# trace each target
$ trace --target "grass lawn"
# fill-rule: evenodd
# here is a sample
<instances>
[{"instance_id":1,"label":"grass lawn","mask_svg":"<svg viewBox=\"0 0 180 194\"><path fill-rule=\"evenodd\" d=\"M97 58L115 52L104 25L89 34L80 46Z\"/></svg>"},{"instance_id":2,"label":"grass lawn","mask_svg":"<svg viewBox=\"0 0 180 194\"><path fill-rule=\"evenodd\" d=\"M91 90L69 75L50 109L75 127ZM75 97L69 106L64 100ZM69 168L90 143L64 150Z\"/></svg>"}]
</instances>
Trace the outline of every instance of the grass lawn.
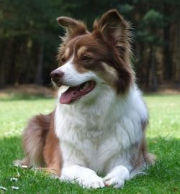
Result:
<instances>
[{"instance_id":1,"label":"grass lawn","mask_svg":"<svg viewBox=\"0 0 180 194\"><path fill-rule=\"evenodd\" d=\"M97 194L112 194L116 193L127 194L159 194L180 193L180 95L152 95L145 97L150 113L150 122L147 134L149 149L152 153L156 154L158 158L156 165L147 170L147 175L140 176L135 178L130 181L126 182L123 189L104 188L102 189L92 190L84 189L77 185L62 183L58 180L52 179L44 173L18 168L12 166L12 161L23 157L23 153L21 145L21 134L28 118L32 115L40 113L48 113L55 107L55 99L46 99L40 98L26 99L10 98L0 99L0 185L8 189L5 191L0 188L0 193L42 194L84 194L88 193ZM15 182L10 180L13 177L17 177L19 181ZM18 190L13 190L12 186L20 187Z\"/></svg>"}]
</instances>

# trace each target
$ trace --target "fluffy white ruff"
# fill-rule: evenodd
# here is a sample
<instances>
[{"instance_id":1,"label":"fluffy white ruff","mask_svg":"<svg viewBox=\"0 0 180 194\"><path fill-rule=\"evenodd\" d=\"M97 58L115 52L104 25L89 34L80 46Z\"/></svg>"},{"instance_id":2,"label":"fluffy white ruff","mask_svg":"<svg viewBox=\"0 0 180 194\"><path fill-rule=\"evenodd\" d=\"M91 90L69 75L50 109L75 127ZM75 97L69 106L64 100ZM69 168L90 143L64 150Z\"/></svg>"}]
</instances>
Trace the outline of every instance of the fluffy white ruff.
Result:
<instances>
[{"instance_id":1,"label":"fluffy white ruff","mask_svg":"<svg viewBox=\"0 0 180 194\"><path fill-rule=\"evenodd\" d=\"M105 185L112 186L116 188L123 186L125 180L130 179L130 173L133 169L132 162L132 157L137 154L138 149L137 145L140 141L142 137L142 130L141 121L147 120L147 111L144 102L142 101L140 92L135 86L130 89L129 93L125 96L116 96L115 92L110 87L102 85L102 87L95 88L99 91L93 91L94 95L98 94L95 101L92 94L93 103L90 99L88 102L88 96L70 105L63 105L58 102L55 115L55 131L57 136L60 140L60 147L64 163L63 166L61 178L63 180L73 181L74 180L85 187L90 188L95 188L102 187ZM97 175L98 173L106 177L103 179ZM65 88L60 88L59 95L60 97L62 90Z\"/></svg>"},{"instance_id":2,"label":"fluffy white ruff","mask_svg":"<svg viewBox=\"0 0 180 194\"><path fill-rule=\"evenodd\" d=\"M117 95L115 91L103 80L91 71L82 74L77 71L72 63L72 58L66 64L59 68L64 74L62 82L71 86L80 84L88 80L94 80L96 83L96 87L89 94L84 96L80 99L69 105L59 103L60 95L68 88L64 86L60 88L58 95L58 102L55 114L55 132L60 141L60 145L63 161L63 166L60 180L76 181L84 187L89 188L96 188L103 187L106 185L118 188L124 186L124 181L129 179L131 171L133 171L132 159L138 155L138 146L143 136L142 125L142 121L147 121L147 111L140 92L135 85L131 87L126 95ZM104 178L99 177L98 174L104 176Z\"/></svg>"}]
</instances>

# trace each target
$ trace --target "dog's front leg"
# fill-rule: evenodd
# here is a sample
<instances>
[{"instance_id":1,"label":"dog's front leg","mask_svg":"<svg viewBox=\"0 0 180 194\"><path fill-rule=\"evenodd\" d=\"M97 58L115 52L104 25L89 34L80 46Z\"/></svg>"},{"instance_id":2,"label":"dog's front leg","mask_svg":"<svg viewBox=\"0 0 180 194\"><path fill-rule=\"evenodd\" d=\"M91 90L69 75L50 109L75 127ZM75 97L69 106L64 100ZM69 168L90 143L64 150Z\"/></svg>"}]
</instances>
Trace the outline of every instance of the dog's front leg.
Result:
<instances>
[{"instance_id":1,"label":"dog's front leg","mask_svg":"<svg viewBox=\"0 0 180 194\"><path fill-rule=\"evenodd\" d=\"M130 175L129 171L125 166L119 165L112 169L112 171L109 171L111 172L107 174L103 179L105 185L108 186L113 186L114 188L118 188L123 187L125 180L128 180Z\"/></svg>"},{"instance_id":2,"label":"dog's front leg","mask_svg":"<svg viewBox=\"0 0 180 194\"><path fill-rule=\"evenodd\" d=\"M103 179L96 174L97 173L92 170L78 165L70 165L72 166L63 167L62 170L60 178L60 180L68 181L73 182L77 182L85 188L101 188L105 186L103 182Z\"/></svg>"}]
</instances>

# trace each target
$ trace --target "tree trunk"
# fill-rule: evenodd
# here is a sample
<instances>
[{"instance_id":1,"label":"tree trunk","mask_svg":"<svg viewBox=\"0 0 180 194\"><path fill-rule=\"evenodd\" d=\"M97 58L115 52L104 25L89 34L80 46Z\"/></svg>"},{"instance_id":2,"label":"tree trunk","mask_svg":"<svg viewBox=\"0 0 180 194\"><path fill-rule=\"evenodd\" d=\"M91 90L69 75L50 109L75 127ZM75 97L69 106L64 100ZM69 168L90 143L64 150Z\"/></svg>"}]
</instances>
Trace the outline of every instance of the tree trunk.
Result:
<instances>
[{"instance_id":1,"label":"tree trunk","mask_svg":"<svg viewBox=\"0 0 180 194\"><path fill-rule=\"evenodd\" d=\"M151 90L153 91L157 91L157 76L156 72L157 70L155 56L154 49L152 46L150 53L151 68Z\"/></svg>"},{"instance_id":2,"label":"tree trunk","mask_svg":"<svg viewBox=\"0 0 180 194\"><path fill-rule=\"evenodd\" d=\"M151 58L152 52L151 54L152 50L150 47L149 56L147 54L146 59L145 65L146 64L145 66L146 70L145 68L145 72L146 82L145 80L146 83L146 87L148 91L150 88L150 77L151 63ZM145 46L147 46L146 44Z\"/></svg>"},{"instance_id":3,"label":"tree trunk","mask_svg":"<svg viewBox=\"0 0 180 194\"><path fill-rule=\"evenodd\" d=\"M44 50L44 48L41 44L39 48L38 60L37 73L36 72L35 84L42 85L43 81L42 77L43 65L43 56L44 52L43 54Z\"/></svg>"},{"instance_id":4,"label":"tree trunk","mask_svg":"<svg viewBox=\"0 0 180 194\"><path fill-rule=\"evenodd\" d=\"M177 48L177 53L178 59L177 57L178 65L178 79L179 77L178 82L178 88L180 91L180 23L178 20L177 31L177 43L178 41Z\"/></svg>"},{"instance_id":5,"label":"tree trunk","mask_svg":"<svg viewBox=\"0 0 180 194\"><path fill-rule=\"evenodd\" d=\"M171 80L172 76L172 56L171 52L172 53L170 44L171 42L170 35L171 37L170 30L170 25L169 25L165 27L164 28L164 40L165 44L163 52L163 60L164 70L163 74L164 76L164 80Z\"/></svg>"},{"instance_id":6,"label":"tree trunk","mask_svg":"<svg viewBox=\"0 0 180 194\"><path fill-rule=\"evenodd\" d=\"M3 40L1 40L1 42L0 46L1 44L0 49L0 57L1 61L0 62L0 88L3 88L5 85L5 75L4 77L5 73L5 68L3 58L4 53L3 50L4 52L4 47Z\"/></svg>"},{"instance_id":7,"label":"tree trunk","mask_svg":"<svg viewBox=\"0 0 180 194\"><path fill-rule=\"evenodd\" d=\"M12 46L12 40L7 40L5 41L7 42L3 41L1 49L0 49L2 53L1 56L2 58L0 62L0 86L1 88L5 87L8 81L8 76L6 76L7 74L8 68L12 68L10 67L11 51L10 53Z\"/></svg>"}]
</instances>

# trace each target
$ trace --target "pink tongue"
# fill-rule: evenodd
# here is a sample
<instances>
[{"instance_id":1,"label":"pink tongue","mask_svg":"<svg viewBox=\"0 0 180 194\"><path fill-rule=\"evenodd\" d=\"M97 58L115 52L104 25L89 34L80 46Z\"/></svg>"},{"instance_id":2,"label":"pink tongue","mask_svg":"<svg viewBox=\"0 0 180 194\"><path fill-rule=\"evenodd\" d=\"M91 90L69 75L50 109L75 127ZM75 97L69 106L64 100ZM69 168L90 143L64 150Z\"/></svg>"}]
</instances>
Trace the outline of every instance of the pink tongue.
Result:
<instances>
[{"instance_id":1,"label":"pink tongue","mask_svg":"<svg viewBox=\"0 0 180 194\"><path fill-rule=\"evenodd\" d=\"M61 95L60 99L60 103L63 104L68 104L72 102L75 98L75 97L79 96L77 95L79 87L73 87L71 88L70 88Z\"/></svg>"}]
</instances>

